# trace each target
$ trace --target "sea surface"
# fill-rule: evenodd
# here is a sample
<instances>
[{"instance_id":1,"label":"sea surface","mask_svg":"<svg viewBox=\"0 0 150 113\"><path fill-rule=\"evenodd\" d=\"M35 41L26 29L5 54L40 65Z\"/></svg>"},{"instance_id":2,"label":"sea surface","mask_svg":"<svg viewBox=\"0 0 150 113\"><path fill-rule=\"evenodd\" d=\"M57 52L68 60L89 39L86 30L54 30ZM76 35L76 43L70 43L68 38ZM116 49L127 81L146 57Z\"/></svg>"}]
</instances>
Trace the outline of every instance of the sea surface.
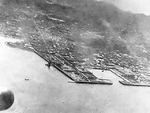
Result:
<instances>
[{"instance_id":1,"label":"sea surface","mask_svg":"<svg viewBox=\"0 0 150 113\"><path fill-rule=\"evenodd\" d=\"M0 112L3 113L149 113L150 109L149 104L150 106L150 88L146 87L133 87L125 86L121 85L118 81L120 80L117 76L108 71L104 71L104 72L96 70L90 70L98 77L102 78L102 77L111 79L113 81L113 85L95 85L83 84L69 83L70 79L69 79L60 72L55 69L52 66L49 70L45 65L45 61L35 54L31 52L6 46L5 41L12 41L12 39L4 38L2 35L0 38L0 81L0 87L6 87L14 92L15 101L11 108L5 111Z\"/></svg>"}]
</instances>

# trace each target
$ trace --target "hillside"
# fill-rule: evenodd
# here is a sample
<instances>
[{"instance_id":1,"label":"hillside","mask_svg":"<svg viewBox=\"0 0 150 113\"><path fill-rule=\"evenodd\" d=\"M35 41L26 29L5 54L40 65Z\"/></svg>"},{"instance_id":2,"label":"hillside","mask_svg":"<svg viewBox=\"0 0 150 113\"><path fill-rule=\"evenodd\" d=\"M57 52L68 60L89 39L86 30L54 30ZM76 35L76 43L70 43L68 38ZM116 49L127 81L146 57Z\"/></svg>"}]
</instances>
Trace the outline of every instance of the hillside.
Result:
<instances>
[{"instance_id":1,"label":"hillside","mask_svg":"<svg viewBox=\"0 0 150 113\"><path fill-rule=\"evenodd\" d=\"M99 2L91 0L46 0L42 1L38 0L1 0L0 13L1 33L8 37L17 38L23 40L22 43L6 43L13 47L18 47L24 49L36 49L41 54L45 55L48 53L52 54L57 53L57 57L61 55L65 59L65 55L71 58L75 58L78 62L72 65L81 65L85 68L92 68L107 69L114 68L121 71L123 67L124 69L123 73L127 74L125 70L127 69L133 76L150 75L149 72L150 48L149 44L150 26L148 23L150 22L150 17L142 14L134 14L129 12L125 12L121 10L110 4L103 2ZM68 57L67 61L72 61Z\"/></svg>"}]
</instances>

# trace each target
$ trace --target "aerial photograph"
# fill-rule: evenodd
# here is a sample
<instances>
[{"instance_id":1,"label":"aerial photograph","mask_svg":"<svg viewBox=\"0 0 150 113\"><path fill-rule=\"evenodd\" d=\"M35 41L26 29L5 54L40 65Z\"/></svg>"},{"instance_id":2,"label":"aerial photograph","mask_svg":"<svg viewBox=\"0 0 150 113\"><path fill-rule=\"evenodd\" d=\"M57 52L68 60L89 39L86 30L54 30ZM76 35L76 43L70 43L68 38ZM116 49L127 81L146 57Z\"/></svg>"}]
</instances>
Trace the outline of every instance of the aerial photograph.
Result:
<instances>
[{"instance_id":1,"label":"aerial photograph","mask_svg":"<svg viewBox=\"0 0 150 113\"><path fill-rule=\"evenodd\" d=\"M5 113L150 113L150 45L150 0L0 0L0 83L0 112Z\"/></svg>"}]
</instances>

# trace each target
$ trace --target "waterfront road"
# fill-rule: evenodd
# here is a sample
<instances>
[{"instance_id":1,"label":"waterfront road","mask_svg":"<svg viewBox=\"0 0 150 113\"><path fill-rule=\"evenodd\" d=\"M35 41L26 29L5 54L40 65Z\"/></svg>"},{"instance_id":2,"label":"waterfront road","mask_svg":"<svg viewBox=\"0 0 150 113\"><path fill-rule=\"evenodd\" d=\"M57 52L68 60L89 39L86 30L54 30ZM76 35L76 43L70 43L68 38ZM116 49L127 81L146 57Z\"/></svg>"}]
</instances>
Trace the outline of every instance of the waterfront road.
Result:
<instances>
[{"instance_id":1,"label":"waterfront road","mask_svg":"<svg viewBox=\"0 0 150 113\"><path fill-rule=\"evenodd\" d=\"M108 71L103 72L96 70L90 70L98 77L104 78L108 78L113 81L113 85L100 85L82 84L68 83L69 79L60 72L54 68L48 69L45 65L46 62L34 53L18 49L7 47L3 41L7 40L0 36L0 87L6 87L14 92L15 99L14 103L11 108L5 111L1 111L1 113L150 113L150 87L144 87L124 86L119 83L120 78Z\"/></svg>"}]
</instances>

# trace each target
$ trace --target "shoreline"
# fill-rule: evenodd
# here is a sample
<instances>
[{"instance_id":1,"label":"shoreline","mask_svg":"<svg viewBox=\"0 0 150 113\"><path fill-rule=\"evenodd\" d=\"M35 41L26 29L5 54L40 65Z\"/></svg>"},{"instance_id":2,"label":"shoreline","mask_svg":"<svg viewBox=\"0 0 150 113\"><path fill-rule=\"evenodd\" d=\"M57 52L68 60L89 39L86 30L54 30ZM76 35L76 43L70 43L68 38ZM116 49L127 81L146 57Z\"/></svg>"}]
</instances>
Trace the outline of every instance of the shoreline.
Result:
<instances>
[{"instance_id":1,"label":"shoreline","mask_svg":"<svg viewBox=\"0 0 150 113\"><path fill-rule=\"evenodd\" d=\"M4 65L0 65L0 86L4 86L10 89L14 92L15 99L14 103L11 108L4 112L9 113L20 113L24 112L31 113L49 113L49 111L56 113L60 112L65 113L75 112L76 113L92 113L90 112L98 113L102 112L103 113L113 113L111 112L118 113L139 113L143 112L145 113L149 113L150 109L149 107L150 101L149 102L150 96L150 89L146 87L126 87L120 84L118 81L120 78L107 71L105 73L98 70L93 70L94 75L100 77L104 77L107 75L115 84L110 86L103 85L71 84L67 82L70 80L61 73L54 68L49 69L44 65L46 62L34 53L8 47L4 42L5 40L0 37L2 39L0 43L0 63ZM24 80L28 77L28 81Z\"/></svg>"}]
</instances>

